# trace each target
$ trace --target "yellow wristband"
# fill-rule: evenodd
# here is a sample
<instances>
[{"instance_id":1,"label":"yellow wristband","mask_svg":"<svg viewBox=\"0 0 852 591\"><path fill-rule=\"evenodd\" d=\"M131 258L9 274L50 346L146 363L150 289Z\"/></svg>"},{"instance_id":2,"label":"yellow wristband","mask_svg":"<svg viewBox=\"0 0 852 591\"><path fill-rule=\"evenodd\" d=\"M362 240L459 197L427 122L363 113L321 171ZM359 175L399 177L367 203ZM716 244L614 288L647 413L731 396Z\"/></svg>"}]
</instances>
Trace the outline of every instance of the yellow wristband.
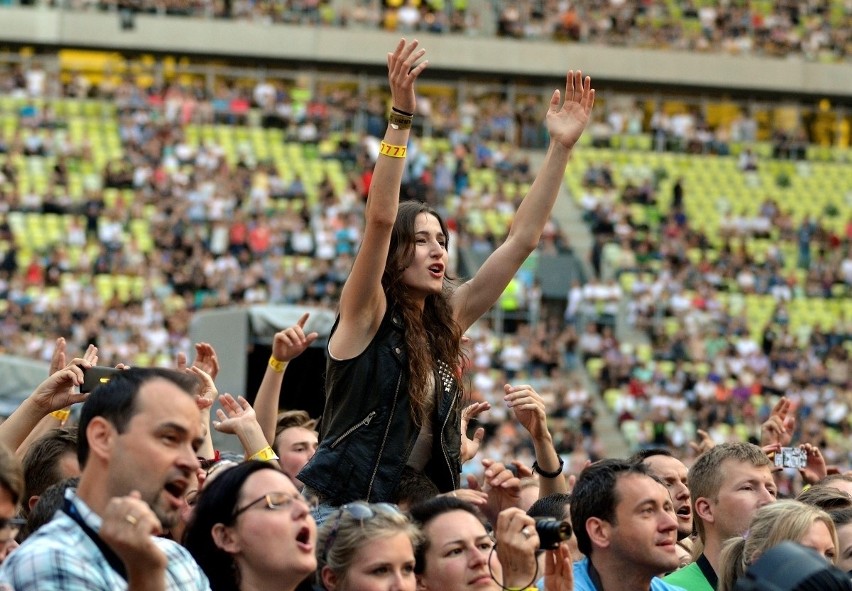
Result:
<instances>
[{"instance_id":1,"label":"yellow wristband","mask_svg":"<svg viewBox=\"0 0 852 591\"><path fill-rule=\"evenodd\" d=\"M269 367L273 369L276 373L282 373L287 365L287 361L280 361L271 356L268 363Z\"/></svg>"},{"instance_id":2,"label":"yellow wristband","mask_svg":"<svg viewBox=\"0 0 852 591\"><path fill-rule=\"evenodd\" d=\"M399 146L388 144L383 141L382 140L380 148L380 154L395 158L406 158L407 146Z\"/></svg>"},{"instance_id":3,"label":"yellow wristband","mask_svg":"<svg viewBox=\"0 0 852 591\"><path fill-rule=\"evenodd\" d=\"M277 461L278 457L269 445L247 458L250 460L269 461Z\"/></svg>"},{"instance_id":4,"label":"yellow wristband","mask_svg":"<svg viewBox=\"0 0 852 591\"><path fill-rule=\"evenodd\" d=\"M64 423L68 419L70 415L70 410L66 409L62 409L60 410L54 411L50 413L50 417L51 416L57 419L60 423Z\"/></svg>"}]
</instances>

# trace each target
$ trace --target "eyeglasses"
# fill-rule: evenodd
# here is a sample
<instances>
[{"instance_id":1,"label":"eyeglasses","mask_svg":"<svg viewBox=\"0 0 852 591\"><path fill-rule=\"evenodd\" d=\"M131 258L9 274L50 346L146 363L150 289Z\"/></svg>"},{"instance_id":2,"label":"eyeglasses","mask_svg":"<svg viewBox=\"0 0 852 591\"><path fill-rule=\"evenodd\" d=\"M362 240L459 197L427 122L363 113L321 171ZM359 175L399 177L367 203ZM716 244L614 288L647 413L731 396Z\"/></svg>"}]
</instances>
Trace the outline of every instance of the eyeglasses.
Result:
<instances>
[{"instance_id":1,"label":"eyeglasses","mask_svg":"<svg viewBox=\"0 0 852 591\"><path fill-rule=\"evenodd\" d=\"M363 502L355 502L341 506L338 511L334 524L325 540L322 558L322 562L326 562L328 553L333 546L340 526L341 519L344 513L348 514L359 521L359 525L363 526L364 522L380 514L395 516L404 516L404 513L395 505L388 503L378 503L370 504Z\"/></svg>"},{"instance_id":2,"label":"eyeglasses","mask_svg":"<svg viewBox=\"0 0 852 591\"><path fill-rule=\"evenodd\" d=\"M306 505L311 511L318 506L318 500L314 497L296 494L281 492L272 492L255 499L233 513L234 520L241 514L248 510L259 503L264 503L267 510L273 511L287 508L295 501L299 501Z\"/></svg>"},{"instance_id":3,"label":"eyeglasses","mask_svg":"<svg viewBox=\"0 0 852 591\"><path fill-rule=\"evenodd\" d=\"M0 519L0 530L4 535L0 539L0 545L4 544L13 539L17 536L23 526L27 523L25 519L19 518L10 518L8 519Z\"/></svg>"}]
</instances>

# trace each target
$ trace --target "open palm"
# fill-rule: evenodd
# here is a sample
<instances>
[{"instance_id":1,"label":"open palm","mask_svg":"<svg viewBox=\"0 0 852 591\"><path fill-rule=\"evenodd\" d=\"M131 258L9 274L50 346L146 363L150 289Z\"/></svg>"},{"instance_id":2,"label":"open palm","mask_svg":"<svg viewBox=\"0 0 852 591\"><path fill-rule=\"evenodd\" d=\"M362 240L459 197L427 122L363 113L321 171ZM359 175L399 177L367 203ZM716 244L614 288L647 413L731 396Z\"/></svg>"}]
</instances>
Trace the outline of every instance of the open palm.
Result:
<instances>
[{"instance_id":1,"label":"open palm","mask_svg":"<svg viewBox=\"0 0 852 591\"><path fill-rule=\"evenodd\" d=\"M560 92L556 89L552 95L546 118L546 123L551 139L570 149L580 137L588 123L595 99L595 90L591 88L591 80L588 76L583 79L581 71L570 70L567 75L564 101L560 108Z\"/></svg>"}]
</instances>

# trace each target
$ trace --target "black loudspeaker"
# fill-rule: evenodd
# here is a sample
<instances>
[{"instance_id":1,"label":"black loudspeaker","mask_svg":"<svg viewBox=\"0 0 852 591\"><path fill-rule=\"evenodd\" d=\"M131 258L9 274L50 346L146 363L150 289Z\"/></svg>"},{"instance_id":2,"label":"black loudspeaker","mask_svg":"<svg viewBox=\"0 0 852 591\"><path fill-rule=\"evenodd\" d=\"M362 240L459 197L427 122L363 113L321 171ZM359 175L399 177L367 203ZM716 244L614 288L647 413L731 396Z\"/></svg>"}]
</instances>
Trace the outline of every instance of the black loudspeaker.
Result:
<instances>
[{"instance_id":1,"label":"black loudspeaker","mask_svg":"<svg viewBox=\"0 0 852 591\"><path fill-rule=\"evenodd\" d=\"M318 418L323 412L325 397L324 385L326 366L325 348L313 346L290 362L286 368L279 398L279 409L284 410L302 409L308 412L311 417ZM271 353L271 346L256 344L248 357L245 397L252 403L263 378Z\"/></svg>"}]
</instances>

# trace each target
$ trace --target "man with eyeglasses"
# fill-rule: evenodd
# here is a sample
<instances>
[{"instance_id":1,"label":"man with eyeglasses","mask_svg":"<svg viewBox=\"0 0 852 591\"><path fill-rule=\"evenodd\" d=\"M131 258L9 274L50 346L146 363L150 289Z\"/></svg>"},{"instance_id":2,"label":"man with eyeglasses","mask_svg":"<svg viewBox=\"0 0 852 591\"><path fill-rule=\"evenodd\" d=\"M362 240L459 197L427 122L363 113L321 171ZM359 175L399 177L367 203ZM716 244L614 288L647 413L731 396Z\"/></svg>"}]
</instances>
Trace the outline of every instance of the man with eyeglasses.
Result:
<instances>
[{"instance_id":1,"label":"man with eyeglasses","mask_svg":"<svg viewBox=\"0 0 852 591\"><path fill-rule=\"evenodd\" d=\"M25 521L16 517L24 488L24 481L22 469L16 457L4 446L0 445L0 564L18 545L15 539Z\"/></svg>"},{"instance_id":2,"label":"man with eyeglasses","mask_svg":"<svg viewBox=\"0 0 852 591\"><path fill-rule=\"evenodd\" d=\"M63 510L31 536L0 567L0 583L18 591L111 591L115 590L176 591L210 590L208 580L190 554L177 543L157 536L177 523L191 475L199 466L197 451L202 443L200 413L193 397L198 385L194 377L176 370L152 369L127 369L92 391L82 408L78 437L78 458L82 472L77 490L69 489ZM66 367L68 387L82 383L84 377L78 366Z\"/></svg>"}]
</instances>

